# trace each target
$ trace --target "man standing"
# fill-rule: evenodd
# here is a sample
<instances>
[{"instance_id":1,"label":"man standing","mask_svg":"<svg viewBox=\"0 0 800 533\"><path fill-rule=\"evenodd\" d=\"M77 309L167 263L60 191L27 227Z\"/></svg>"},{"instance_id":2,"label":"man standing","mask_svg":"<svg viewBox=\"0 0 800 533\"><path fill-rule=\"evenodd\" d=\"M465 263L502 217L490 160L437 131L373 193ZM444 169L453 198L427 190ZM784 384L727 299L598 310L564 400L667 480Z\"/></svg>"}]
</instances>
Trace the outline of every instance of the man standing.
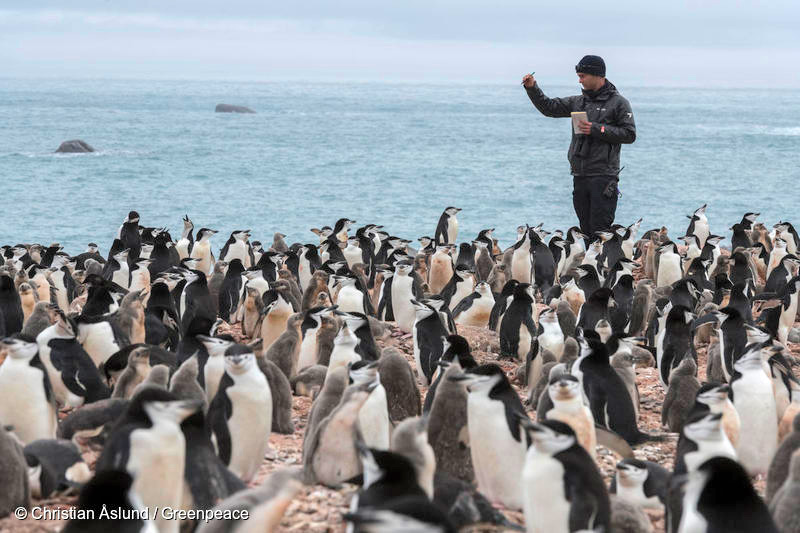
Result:
<instances>
[{"instance_id":1,"label":"man standing","mask_svg":"<svg viewBox=\"0 0 800 533\"><path fill-rule=\"evenodd\" d=\"M634 143L636 136L635 125L630 104L605 77L606 69L603 59L599 56L587 55L575 66L579 81L583 88L582 94L563 98L548 98L542 92L532 74L524 75L522 82L532 103L543 115L551 117L570 117L572 112L585 111L587 120L579 123L579 133L573 132L568 154L573 180L573 203L581 230L592 241L596 232L609 229L613 223L617 204L618 190L617 186L620 169L620 144Z\"/></svg>"}]
</instances>

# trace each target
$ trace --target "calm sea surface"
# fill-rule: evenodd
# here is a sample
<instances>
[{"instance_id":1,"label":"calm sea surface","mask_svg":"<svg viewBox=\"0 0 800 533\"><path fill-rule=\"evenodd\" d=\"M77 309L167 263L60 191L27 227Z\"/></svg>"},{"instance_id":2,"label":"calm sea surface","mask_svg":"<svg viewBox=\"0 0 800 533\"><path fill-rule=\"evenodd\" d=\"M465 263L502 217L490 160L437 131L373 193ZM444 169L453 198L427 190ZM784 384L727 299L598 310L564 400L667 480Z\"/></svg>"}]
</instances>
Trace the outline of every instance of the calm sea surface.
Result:
<instances>
[{"instance_id":1,"label":"calm sea surface","mask_svg":"<svg viewBox=\"0 0 800 533\"><path fill-rule=\"evenodd\" d=\"M219 249L232 229L253 229L253 238L269 243L275 230L288 234L288 241L317 242L309 228L332 224L341 217L382 224L390 233L409 238L433 234L440 212L449 204L462 208L460 241L473 237L483 228L494 227L502 245L511 244L518 224L544 222L545 229L566 228L576 223L571 203L572 182L566 158L571 126L568 120L544 118L534 109L519 84L494 85L336 84L113 81L40 81L0 79L0 244L60 242L71 253L79 253L89 241L98 242L104 255L128 210L139 210L144 225L169 227L177 239L184 213L200 226L221 230L213 241ZM643 216L643 228L666 225L674 237L684 234L688 220L684 217L705 202L713 231L729 236L728 228L747 211L758 211L769 225L786 218L799 224L800 90L717 90L617 87L632 103L638 131L637 143L622 147L621 197L616 220L626 225ZM83 138L99 151L86 155L54 155L62 140ZM251 115L213 113L216 103L245 104L258 112ZM576 94L579 87L543 85L549 97Z\"/></svg>"}]
</instances>

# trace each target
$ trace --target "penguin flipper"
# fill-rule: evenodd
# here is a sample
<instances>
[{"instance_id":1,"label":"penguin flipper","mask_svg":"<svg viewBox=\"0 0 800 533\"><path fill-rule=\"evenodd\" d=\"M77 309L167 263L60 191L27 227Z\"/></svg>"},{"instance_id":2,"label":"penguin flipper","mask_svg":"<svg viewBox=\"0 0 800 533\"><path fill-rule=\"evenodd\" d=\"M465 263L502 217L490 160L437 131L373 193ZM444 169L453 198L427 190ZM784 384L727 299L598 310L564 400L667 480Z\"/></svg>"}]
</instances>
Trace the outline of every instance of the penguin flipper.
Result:
<instances>
[{"instance_id":1,"label":"penguin flipper","mask_svg":"<svg viewBox=\"0 0 800 533\"><path fill-rule=\"evenodd\" d=\"M597 444L605 447L616 453L625 459L635 458L634 452L628 443L620 436L616 433L606 428L600 426L596 424L595 428Z\"/></svg>"},{"instance_id":2,"label":"penguin flipper","mask_svg":"<svg viewBox=\"0 0 800 533\"><path fill-rule=\"evenodd\" d=\"M223 463L227 466L231 463L232 448L231 435L228 427L227 420L232 413L232 406L226 394L225 389L232 383L231 379L226 373L220 382L219 389L209 408L207 417L208 421L208 430L210 434L216 437L217 449L218 455Z\"/></svg>"}]
</instances>

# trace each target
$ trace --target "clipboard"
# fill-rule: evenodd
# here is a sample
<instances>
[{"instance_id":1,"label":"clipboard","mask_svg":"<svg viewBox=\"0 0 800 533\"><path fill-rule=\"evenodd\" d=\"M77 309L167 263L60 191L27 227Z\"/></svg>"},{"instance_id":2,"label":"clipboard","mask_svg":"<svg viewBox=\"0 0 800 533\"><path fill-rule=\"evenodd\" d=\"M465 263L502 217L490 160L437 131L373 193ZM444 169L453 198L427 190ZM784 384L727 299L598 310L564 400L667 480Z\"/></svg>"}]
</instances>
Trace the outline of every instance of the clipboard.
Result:
<instances>
[{"instance_id":1,"label":"clipboard","mask_svg":"<svg viewBox=\"0 0 800 533\"><path fill-rule=\"evenodd\" d=\"M580 130L579 125L582 122L588 122L587 115L586 111L581 111L577 112L571 112L571 116L573 129L573 134L584 135Z\"/></svg>"}]
</instances>

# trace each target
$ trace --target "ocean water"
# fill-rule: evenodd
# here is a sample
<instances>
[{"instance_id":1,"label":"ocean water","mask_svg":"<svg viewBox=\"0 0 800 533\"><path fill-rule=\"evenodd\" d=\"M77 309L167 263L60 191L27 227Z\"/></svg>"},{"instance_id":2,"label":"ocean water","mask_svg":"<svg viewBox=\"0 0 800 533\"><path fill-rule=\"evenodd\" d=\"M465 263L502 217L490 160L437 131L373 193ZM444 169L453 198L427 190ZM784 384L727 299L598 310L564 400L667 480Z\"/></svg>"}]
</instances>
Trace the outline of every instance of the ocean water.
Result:
<instances>
[{"instance_id":1,"label":"ocean water","mask_svg":"<svg viewBox=\"0 0 800 533\"><path fill-rule=\"evenodd\" d=\"M0 84L0 245L22 242L61 243L71 253L79 253L90 240L99 243L104 255L129 209L140 212L143 225L168 227L178 239L185 213L200 227L221 230L213 241L219 249L233 229L252 229L253 238L269 244L275 230L288 234L287 242L317 242L309 228L333 224L340 217L381 224L392 234L414 239L433 234L441 211L449 205L460 207L460 240L473 239L481 229L494 227L502 245L512 244L518 224L543 222L546 229L566 228L576 223L571 201L572 182L566 157L571 128L569 120L545 118L536 111L517 82L491 85L437 85L362 83L265 83L19 80L5 79ZM706 202L712 231L730 237L729 227L747 211L757 211L768 225L783 219L798 221L800 90L673 89L618 86L632 104L639 134L636 143L624 146L617 222L628 225L642 216L644 229L666 225L674 237L684 234L688 221L685 216ZM59 155L52 153L63 140L83 138L99 151L93 154ZM219 114L213 108L219 102L248 105L258 114ZM578 86L552 86L543 81L541 86L550 97L577 94Z\"/></svg>"}]
</instances>

